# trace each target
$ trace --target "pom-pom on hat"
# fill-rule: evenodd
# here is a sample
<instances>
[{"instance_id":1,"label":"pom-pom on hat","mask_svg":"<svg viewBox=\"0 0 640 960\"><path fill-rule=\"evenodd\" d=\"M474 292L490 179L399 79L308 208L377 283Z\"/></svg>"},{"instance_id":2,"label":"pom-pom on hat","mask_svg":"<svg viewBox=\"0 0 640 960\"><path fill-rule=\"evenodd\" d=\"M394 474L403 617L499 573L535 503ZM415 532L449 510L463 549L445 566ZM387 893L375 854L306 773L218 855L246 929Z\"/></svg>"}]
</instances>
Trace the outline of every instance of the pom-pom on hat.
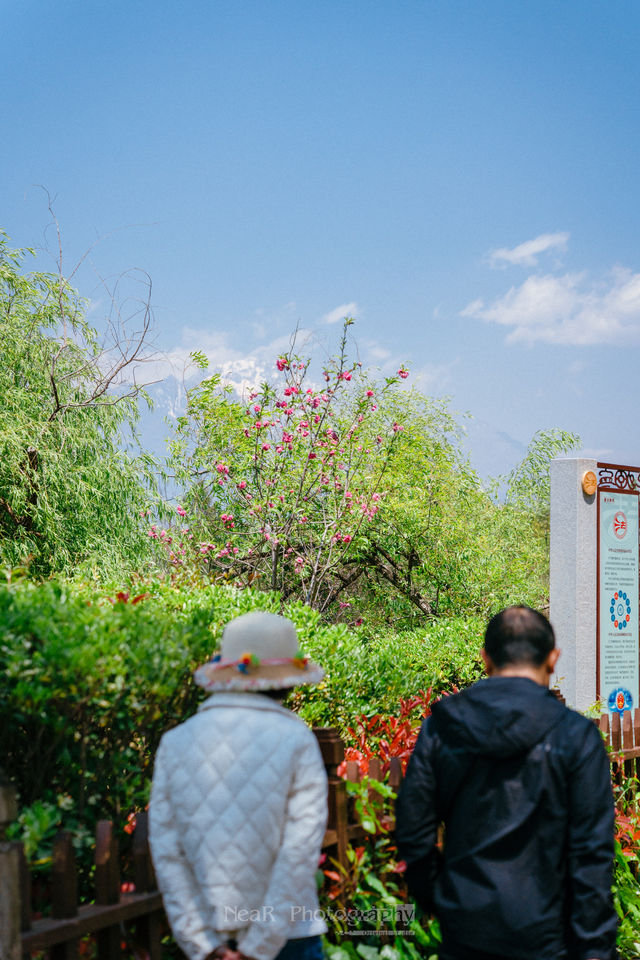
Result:
<instances>
[{"instance_id":1,"label":"pom-pom on hat","mask_svg":"<svg viewBox=\"0 0 640 960\"><path fill-rule=\"evenodd\" d=\"M288 619L275 614L255 611L240 616L229 622L224 629L220 651L208 662L197 669L194 675L195 682L211 693L226 691L256 691L286 688L319 682L324 676L324 670L300 652L295 625Z\"/></svg>"}]
</instances>

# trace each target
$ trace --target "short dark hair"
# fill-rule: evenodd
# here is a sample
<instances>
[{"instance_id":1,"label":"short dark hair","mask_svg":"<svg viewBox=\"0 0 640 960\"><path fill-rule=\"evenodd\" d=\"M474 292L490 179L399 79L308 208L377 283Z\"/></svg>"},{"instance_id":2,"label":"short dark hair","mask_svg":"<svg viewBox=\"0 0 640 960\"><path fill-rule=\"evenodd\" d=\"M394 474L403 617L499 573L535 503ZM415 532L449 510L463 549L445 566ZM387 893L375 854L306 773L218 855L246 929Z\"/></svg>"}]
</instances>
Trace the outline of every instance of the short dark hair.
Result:
<instances>
[{"instance_id":1,"label":"short dark hair","mask_svg":"<svg viewBox=\"0 0 640 960\"><path fill-rule=\"evenodd\" d=\"M485 651L497 669L510 665L522 665L541 666L549 654L555 647L555 636L551 624L540 612L525 606L511 606L498 613L490 620L485 633Z\"/></svg>"}]
</instances>

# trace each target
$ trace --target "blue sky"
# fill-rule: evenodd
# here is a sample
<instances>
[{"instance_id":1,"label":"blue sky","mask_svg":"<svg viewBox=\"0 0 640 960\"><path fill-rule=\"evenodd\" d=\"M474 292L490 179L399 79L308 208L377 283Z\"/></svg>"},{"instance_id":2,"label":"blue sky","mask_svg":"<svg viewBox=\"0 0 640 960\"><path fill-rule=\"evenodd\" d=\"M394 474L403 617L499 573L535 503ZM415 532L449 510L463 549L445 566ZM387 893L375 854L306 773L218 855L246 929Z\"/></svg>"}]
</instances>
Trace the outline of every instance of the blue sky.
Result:
<instances>
[{"instance_id":1,"label":"blue sky","mask_svg":"<svg viewBox=\"0 0 640 960\"><path fill-rule=\"evenodd\" d=\"M157 372L175 371L191 349L201 349L237 383L270 368L274 352L297 322L330 343L340 327L329 320L351 311L362 359L387 371L406 361L425 392L451 395L454 409L473 413L472 455L483 473L500 472L512 465L536 429L556 426L581 433L586 453L633 464L640 462L639 388L640 332L640 117L640 5L634 0L564 2L535 0L246 0L173 3L0 0L0 77L3 147L0 153L0 223L18 245L42 246L49 214L40 183L54 196L69 268L97 237L104 236L77 277L82 291L93 299L92 317L98 324L104 299L97 279L137 266L152 276L158 344L165 356Z\"/></svg>"}]
</instances>

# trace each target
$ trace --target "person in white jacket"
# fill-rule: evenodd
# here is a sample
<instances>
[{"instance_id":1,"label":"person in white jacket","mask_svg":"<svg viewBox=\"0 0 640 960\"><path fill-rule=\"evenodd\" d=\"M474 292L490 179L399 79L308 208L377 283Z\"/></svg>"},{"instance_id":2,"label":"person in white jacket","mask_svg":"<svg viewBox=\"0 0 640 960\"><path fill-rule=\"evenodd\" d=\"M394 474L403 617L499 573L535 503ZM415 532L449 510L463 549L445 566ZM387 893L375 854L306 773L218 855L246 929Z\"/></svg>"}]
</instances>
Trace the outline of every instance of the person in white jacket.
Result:
<instances>
[{"instance_id":1,"label":"person in white jacket","mask_svg":"<svg viewBox=\"0 0 640 960\"><path fill-rule=\"evenodd\" d=\"M294 623L273 613L253 612L236 618L225 626L220 653L195 672L195 681L213 694L200 707L196 715L164 734L156 756L149 811L151 853L164 906L175 940L190 960L322 960L321 934L327 929L319 907L315 877L327 820L327 778L318 743L308 726L279 702L292 686L321 681L324 671L300 653Z\"/></svg>"}]
</instances>

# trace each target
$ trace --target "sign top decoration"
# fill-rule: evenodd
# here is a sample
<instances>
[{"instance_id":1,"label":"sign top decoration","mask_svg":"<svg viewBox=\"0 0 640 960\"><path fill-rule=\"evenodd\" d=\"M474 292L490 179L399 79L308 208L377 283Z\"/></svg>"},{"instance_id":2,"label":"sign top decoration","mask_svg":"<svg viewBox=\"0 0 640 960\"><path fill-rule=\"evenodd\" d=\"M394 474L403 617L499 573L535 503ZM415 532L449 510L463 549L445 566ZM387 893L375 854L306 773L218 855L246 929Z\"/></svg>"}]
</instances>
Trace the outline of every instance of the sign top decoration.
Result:
<instances>
[{"instance_id":1,"label":"sign top decoration","mask_svg":"<svg viewBox=\"0 0 640 960\"><path fill-rule=\"evenodd\" d=\"M598 488L623 492L635 492L640 490L640 467L627 466L603 463L597 463L598 473L597 484Z\"/></svg>"}]
</instances>

